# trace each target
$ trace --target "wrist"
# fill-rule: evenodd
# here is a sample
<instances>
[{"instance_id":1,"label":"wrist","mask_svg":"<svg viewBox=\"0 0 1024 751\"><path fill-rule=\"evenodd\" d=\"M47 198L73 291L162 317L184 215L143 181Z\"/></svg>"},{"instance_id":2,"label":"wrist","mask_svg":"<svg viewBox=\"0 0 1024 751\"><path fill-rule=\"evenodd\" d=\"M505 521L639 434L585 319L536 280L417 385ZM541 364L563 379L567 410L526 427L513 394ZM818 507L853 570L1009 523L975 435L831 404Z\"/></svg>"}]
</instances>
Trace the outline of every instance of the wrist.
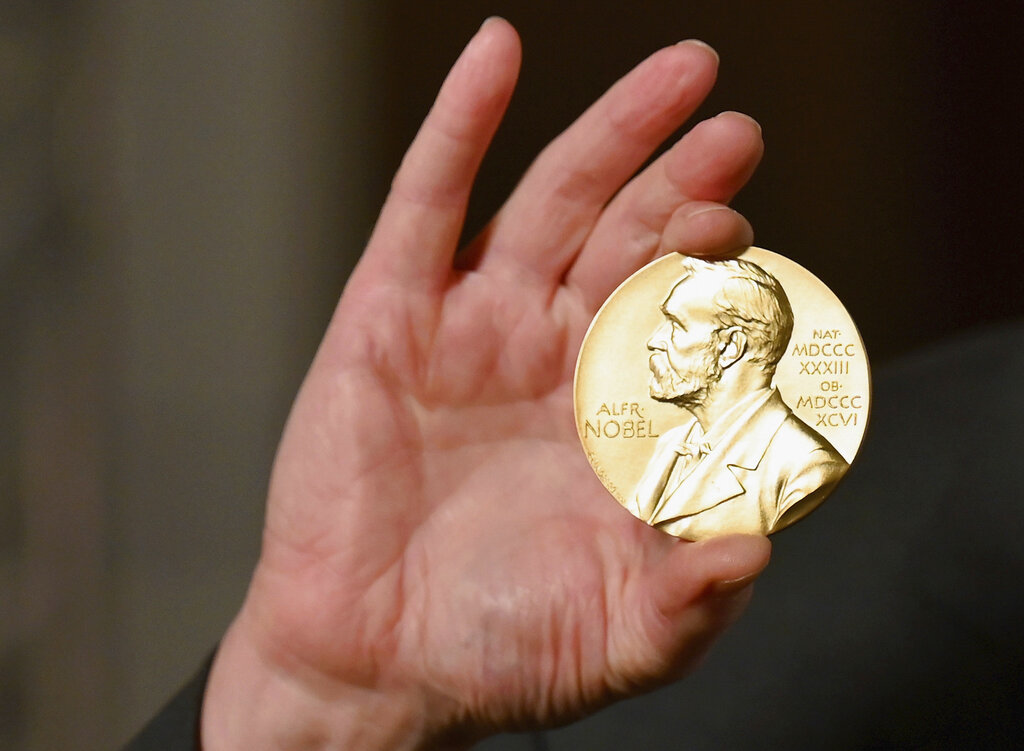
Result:
<instances>
[{"instance_id":1,"label":"wrist","mask_svg":"<svg viewBox=\"0 0 1024 751\"><path fill-rule=\"evenodd\" d=\"M242 615L229 629L214 660L203 704L200 729L202 751L323 751L372 749L376 751L404 751L416 749L455 749L463 746L441 743L430 729L426 712L412 697L401 692L348 684L319 674L313 669L288 669L268 659L249 635Z\"/></svg>"}]
</instances>

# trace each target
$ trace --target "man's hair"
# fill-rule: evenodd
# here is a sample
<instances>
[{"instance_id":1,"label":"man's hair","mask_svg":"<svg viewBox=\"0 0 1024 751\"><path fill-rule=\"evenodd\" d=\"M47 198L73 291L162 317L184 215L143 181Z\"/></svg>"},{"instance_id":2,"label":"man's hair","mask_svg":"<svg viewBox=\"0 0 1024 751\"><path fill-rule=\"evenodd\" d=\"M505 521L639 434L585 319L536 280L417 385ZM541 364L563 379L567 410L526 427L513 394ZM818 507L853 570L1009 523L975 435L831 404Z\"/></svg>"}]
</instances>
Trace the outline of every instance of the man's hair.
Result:
<instances>
[{"instance_id":1,"label":"man's hair","mask_svg":"<svg viewBox=\"0 0 1024 751\"><path fill-rule=\"evenodd\" d=\"M772 372L785 352L793 331L793 312L786 294L778 280L755 263L738 259L715 261L711 262L691 257L683 257L682 264L686 274L681 281L694 276L710 274L719 278L720 284L714 298L717 319L723 328L740 327L747 335L747 350L749 362L758 363L765 372Z\"/></svg>"}]
</instances>

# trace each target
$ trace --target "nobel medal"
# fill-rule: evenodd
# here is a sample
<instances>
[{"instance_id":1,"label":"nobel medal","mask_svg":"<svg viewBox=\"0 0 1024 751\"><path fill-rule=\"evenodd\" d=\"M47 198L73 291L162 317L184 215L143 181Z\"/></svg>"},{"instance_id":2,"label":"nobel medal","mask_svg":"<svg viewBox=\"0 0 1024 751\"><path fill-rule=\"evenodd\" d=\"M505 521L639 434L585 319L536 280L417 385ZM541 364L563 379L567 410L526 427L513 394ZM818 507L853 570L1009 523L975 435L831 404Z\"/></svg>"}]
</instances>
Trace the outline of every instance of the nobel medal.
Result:
<instances>
[{"instance_id":1,"label":"nobel medal","mask_svg":"<svg viewBox=\"0 0 1024 751\"><path fill-rule=\"evenodd\" d=\"M672 253L637 271L614 291L595 316L582 345L575 372L574 403L577 428L588 459L602 482L623 507L650 525L683 539L696 540L729 533L772 534L809 514L835 488L855 458L867 426L871 396L869 364L860 335L842 303L821 281L796 263L767 250L750 247L736 259L709 261Z\"/></svg>"}]
</instances>

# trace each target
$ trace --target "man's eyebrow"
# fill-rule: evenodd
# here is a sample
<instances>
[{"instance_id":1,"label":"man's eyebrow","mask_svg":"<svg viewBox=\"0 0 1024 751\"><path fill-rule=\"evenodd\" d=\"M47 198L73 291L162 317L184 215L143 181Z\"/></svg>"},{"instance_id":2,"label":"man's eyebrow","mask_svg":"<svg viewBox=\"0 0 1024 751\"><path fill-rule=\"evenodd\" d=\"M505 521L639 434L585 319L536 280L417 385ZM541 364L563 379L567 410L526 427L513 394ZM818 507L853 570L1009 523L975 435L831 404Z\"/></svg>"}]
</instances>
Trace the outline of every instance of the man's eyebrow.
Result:
<instances>
[{"instance_id":1,"label":"man's eyebrow","mask_svg":"<svg viewBox=\"0 0 1024 751\"><path fill-rule=\"evenodd\" d=\"M685 330L685 325L673 314L666 308L667 302L661 304L660 309L663 315L680 326Z\"/></svg>"}]
</instances>

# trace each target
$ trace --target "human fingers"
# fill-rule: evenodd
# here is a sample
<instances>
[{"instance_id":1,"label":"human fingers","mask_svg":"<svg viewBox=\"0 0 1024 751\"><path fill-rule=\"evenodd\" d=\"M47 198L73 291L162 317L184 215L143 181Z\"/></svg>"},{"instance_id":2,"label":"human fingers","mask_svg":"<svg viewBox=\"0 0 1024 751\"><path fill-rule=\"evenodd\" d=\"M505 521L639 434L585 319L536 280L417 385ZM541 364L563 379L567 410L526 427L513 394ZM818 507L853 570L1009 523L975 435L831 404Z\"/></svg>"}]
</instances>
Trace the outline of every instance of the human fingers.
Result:
<instances>
[{"instance_id":1,"label":"human fingers","mask_svg":"<svg viewBox=\"0 0 1024 751\"><path fill-rule=\"evenodd\" d=\"M619 81L543 151L484 233L487 242L476 242L468 257L482 270L502 276L540 279L552 284L559 282L606 203L662 141L688 117L710 91L717 72L717 55L702 42L688 41L658 51Z\"/></svg>"},{"instance_id":2,"label":"human fingers","mask_svg":"<svg viewBox=\"0 0 1024 751\"><path fill-rule=\"evenodd\" d=\"M723 630L739 617L752 595L751 585L769 561L771 546L767 538L753 535L733 535L694 543L674 543L667 554L648 570L641 585L646 594L636 610L640 623L634 625L635 633L643 634L643 645L637 647L634 659L625 661L625 675L639 682L671 680L693 667Z\"/></svg>"},{"instance_id":3,"label":"human fingers","mask_svg":"<svg viewBox=\"0 0 1024 751\"><path fill-rule=\"evenodd\" d=\"M519 39L513 27L501 18L487 19L450 70L431 109L401 163L357 273L375 279L384 278L426 286L437 285L447 279L464 218L472 183L483 157L511 97L519 69L521 54Z\"/></svg>"},{"instance_id":4,"label":"human fingers","mask_svg":"<svg viewBox=\"0 0 1024 751\"><path fill-rule=\"evenodd\" d=\"M729 207L722 204L695 201L682 205L669 219L662 233L659 253L675 252L691 255L713 257L722 257L749 247L753 241L753 228L745 217Z\"/></svg>"},{"instance_id":5,"label":"human fingers","mask_svg":"<svg viewBox=\"0 0 1024 751\"><path fill-rule=\"evenodd\" d=\"M771 544L768 538L758 535L728 535L699 542L674 544L663 560L649 572L652 603L658 612L670 620L679 616L697 599L704 596L715 597L728 596L740 591L753 582L770 561Z\"/></svg>"},{"instance_id":6,"label":"human fingers","mask_svg":"<svg viewBox=\"0 0 1024 751\"><path fill-rule=\"evenodd\" d=\"M726 112L699 124L627 185L605 209L585 247L566 276L566 283L580 290L594 309L626 277L661 253L675 251L691 254L718 255L752 244L753 234L748 222L739 214L724 206L750 178L764 151L760 126L749 117L735 112Z\"/></svg>"}]
</instances>

